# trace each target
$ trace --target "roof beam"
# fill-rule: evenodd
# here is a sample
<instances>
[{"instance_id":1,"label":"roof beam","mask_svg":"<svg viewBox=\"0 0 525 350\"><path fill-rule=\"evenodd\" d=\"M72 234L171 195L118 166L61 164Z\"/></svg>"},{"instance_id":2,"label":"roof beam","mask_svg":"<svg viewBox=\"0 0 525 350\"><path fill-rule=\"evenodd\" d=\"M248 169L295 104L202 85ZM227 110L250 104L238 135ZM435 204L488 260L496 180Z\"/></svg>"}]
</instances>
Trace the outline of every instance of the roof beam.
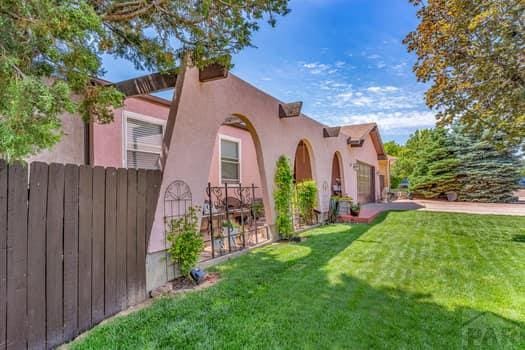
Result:
<instances>
[{"instance_id":1,"label":"roof beam","mask_svg":"<svg viewBox=\"0 0 525 350\"><path fill-rule=\"evenodd\" d=\"M111 84L126 96L145 95L161 91L170 89L175 87L177 76L177 72L173 71L172 72L160 73L154 73L139 77Z\"/></svg>"},{"instance_id":2,"label":"roof beam","mask_svg":"<svg viewBox=\"0 0 525 350\"><path fill-rule=\"evenodd\" d=\"M279 118L287 118L298 117L301 115L301 111L303 102L299 101L300 102L296 102L284 104L279 104Z\"/></svg>"},{"instance_id":3,"label":"roof beam","mask_svg":"<svg viewBox=\"0 0 525 350\"><path fill-rule=\"evenodd\" d=\"M362 147L364 142L364 140L363 139L359 139L353 140L349 137L347 140L347 144L351 146L352 147Z\"/></svg>"},{"instance_id":4,"label":"roof beam","mask_svg":"<svg viewBox=\"0 0 525 350\"><path fill-rule=\"evenodd\" d=\"M199 82L207 82L215 80L227 78L229 72L227 67L218 63L212 63L199 70Z\"/></svg>"},{"instance_id":5,"label":"roof beam","mask_svg":"<svg viewBox=\"0 0 525 350\"><path fill-rule=\"evenodd\" d=\"M334 137L338 137L341 129L341 127L325 127L327 128L323 128L323 137L326 138Z\"/></svg>"}]
</instances>

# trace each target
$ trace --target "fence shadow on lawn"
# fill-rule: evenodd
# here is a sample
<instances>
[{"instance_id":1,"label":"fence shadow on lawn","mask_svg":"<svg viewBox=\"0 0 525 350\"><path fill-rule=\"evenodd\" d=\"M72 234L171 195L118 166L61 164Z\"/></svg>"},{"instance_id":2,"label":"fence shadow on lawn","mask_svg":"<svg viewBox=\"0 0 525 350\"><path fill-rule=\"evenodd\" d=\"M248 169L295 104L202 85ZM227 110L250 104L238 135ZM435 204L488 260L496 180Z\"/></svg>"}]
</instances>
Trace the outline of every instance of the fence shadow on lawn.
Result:
<instances>
[{"instance_id":1,"label":"fence shadow on lawn","mask_svg":"<svg viewBox=\"0 0 525 350\"><path fill-rule=\"evenodd\" d=\"M223 273L223 281L208 290L178 298L161 299L150 308L97 329L79 348L91 348L98 346L108 346L120 348L150 347L155 348L177 348L187 346L202 348L423 348L500 348L503 341L517 347L523 347L525 340L519 332L524 330L525 324L506 319L495 314L462 307L451 310L431 301L432 294L409 291L390 286L372 286L367 281L348 274L348 266L341 266L339 273L333 275L334 259L357 242L371 242L361 237L388 218L389 213L382 213L372 225L361 224L349 226L337 225L311 230L306 233L307 240L297 244L287 243L265 247L215 268ZM363 262L350 256L340 263L350 264Z\"/></svg>"}]
</instances>

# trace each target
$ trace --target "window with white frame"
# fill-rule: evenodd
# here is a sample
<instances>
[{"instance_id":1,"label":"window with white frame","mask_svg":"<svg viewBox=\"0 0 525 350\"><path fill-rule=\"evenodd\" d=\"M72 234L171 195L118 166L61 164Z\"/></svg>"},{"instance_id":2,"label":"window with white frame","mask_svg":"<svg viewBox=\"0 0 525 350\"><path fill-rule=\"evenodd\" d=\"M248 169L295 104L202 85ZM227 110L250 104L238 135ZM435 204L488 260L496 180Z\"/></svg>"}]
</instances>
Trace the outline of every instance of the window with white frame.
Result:
<instances>
[{"instance_id":1,"label":"window with white frame","mask_svg":"<svg viewBox=\"0 0 525 350\"><path fill-rule=\"evenodd\" d=\"M222 136L220 139L220 163L221 183L240 183L240 140L229 138Z\"/></svg>"},{"instance_id":2,"label":"window with white frame","mask_svg":"<svg viewBox=\"0 0 525 350\"><path fill-rule=\"evenodd\" d=\"M126 162L127 168L160 169L160 157L161 153L164 123L161 121L156 121L144 118L128 117L125 118L126 140L125 139Z\"/></svg>"}]
</instances>

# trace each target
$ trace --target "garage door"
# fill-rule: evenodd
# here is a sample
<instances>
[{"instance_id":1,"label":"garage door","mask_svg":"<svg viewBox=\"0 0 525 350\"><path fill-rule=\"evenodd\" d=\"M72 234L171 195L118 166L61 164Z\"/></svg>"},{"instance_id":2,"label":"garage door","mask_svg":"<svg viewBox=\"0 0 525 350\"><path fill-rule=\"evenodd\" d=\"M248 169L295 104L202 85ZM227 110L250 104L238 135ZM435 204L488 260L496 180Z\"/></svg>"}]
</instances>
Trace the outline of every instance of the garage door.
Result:
<instances>
[{"instance_id":1,"label":"garage door","mask_svg":"<svg viewBox=\"0 0 525 350\"><path fill-rule=\"evenodd\" d=\"M358 199L359 203L375 202L375 184L374 180L375 176L375 168L367 164L359 163L358 174L357 178L358 184Z\"/></svg>"}]
</instances>

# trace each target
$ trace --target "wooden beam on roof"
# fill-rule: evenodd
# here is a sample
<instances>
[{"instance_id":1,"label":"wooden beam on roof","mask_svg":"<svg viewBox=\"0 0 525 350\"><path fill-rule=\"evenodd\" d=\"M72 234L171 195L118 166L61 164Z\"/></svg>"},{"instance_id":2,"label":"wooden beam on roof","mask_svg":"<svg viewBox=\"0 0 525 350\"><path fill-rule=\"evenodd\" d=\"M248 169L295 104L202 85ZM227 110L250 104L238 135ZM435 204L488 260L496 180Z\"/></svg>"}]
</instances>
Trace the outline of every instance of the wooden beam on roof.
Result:
<instances>
[{"instance_id":1,"label":"wooden beam on roof","mask_svg":"<svg viewBox=\"0 0 525 350\"><path fill-rule=\"evenodd\" d=\"M177 78L177 73L174 71L171 72L163 73L154 73L139 77L111 84L126 96L145 95L174 88Z\"/></svg>"},{"instance_id":2,"label":"wooden beam on roof","mask_svg":"<svg viewBox=\"0 0 525 350\"><path fill-rule=\"evenodd\" d=\"M279 118L285 118L298 117L301 115L301 111L303 102L299 101L301 102L296 102L284 104L279 104Z\"/></svg>"},{"instance_id":3,"label":"wooden beam on roof","mask_svg":"<svg viewBox=\"0 0 525 350\"><path fill-rule=\"evenodd\" d=\"M326 138L334 137L338 137L341 129L341 127L325 127L327 128L323 128L323 137Z\"/></svg>"},{"instance_id":4,"label":"wooden beam on roof","mask_svg":"<svg viewBox=\"0 0 525 350\"><path fill-rule=\"evenodd\" d=\"M212 63L201 69L199 69L199 82L207 82L215 80L227 78L229 71L227 67L218 63Z\"/></svg>"},{"instance_id":5,"label":"wooden beam on roof","mask_svg":"<svg viewBox=\"0 0 525 350\"><path fill-rule=\"evenodd\" d=\"M347 144L351 146L352 147L361 147L363 146L364 140L362 139L353 140L349 137L347 140Z\"/></svg>"}]
</instances>

